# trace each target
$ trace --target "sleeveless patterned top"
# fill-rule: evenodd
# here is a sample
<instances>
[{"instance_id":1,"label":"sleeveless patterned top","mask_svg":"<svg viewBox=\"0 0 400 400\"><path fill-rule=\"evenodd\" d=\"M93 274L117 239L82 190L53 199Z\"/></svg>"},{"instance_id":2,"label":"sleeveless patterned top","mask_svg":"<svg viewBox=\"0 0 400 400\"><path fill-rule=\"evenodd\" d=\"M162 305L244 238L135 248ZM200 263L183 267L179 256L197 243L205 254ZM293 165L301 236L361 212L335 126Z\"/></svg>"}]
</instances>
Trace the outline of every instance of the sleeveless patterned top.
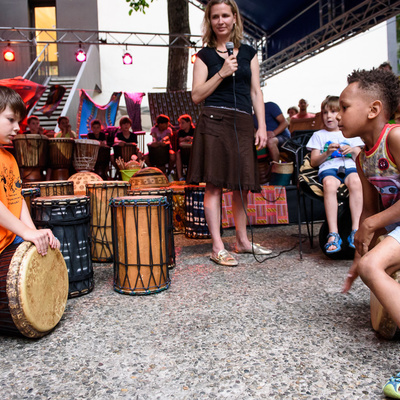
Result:
<instances>
[{"instance_id":1,"label":"sleeveless patterned top","mask_svg":"<svg viewBox=\"0 0 400 400\"><path fill-rule=\"evenodd\" d=\"M398 201L400 197L400 172L388 148L387 139L389 132L395 127L400 127L400 125L391 125L387 124L383 129L378 140L371 150L362 149L357 160L367 179L377 190L381 194L382 203L385 209L389 207Z\"/></svg>"}]
</instances>

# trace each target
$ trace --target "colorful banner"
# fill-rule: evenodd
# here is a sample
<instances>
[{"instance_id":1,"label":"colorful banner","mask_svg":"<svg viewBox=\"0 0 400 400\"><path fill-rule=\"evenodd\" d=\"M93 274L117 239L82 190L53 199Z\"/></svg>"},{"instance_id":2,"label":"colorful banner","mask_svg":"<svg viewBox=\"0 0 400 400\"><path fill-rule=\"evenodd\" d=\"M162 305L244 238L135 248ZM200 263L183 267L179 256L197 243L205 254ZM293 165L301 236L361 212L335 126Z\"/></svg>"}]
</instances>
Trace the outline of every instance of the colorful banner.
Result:
<instances>
[{"instance_id":1,"label":"colorful banner","mask_svg":"<svg viewBox=\"0 0 400 400\"><path fill-rule=\"evenodd\" d=\"M109 102L104 106L99 105L94 102L86 92L86 91L80 88L80 101L77 118L77 133L81 138L81 135L86 134L90 131L90 124L92 120L97 119L101 120L102 128L104 129L108 126L114 126L120 99L122 92L114 92L111 97Z\"/></svg>"},{"instance_id":2,"label":"colorful banner","mask_svg":"<svg viewBox=\"0 0 400 400\"><path fill-rule=\"evenodd\" d=\"M49 118L52 114L57 108L63 98L66 91L65 87L61 85L52 85L49 90L49 92L45 105L37 110L38 111L42 112L43 114Z\"/></svg>"},{"instance_id":3,"label":"colorful banner","mask_svg":"<svg viewBox=\"0 0 400 400\"><path fill-rule=\"evenodd\" d=\"M262 186L262 193L248 193L248 201L247 214L252 225L288 224L289 220L286 194L286 190L284 186ZM222 200L222 227L227 228L235 226L234 223L232 208L232 192L224 192Z\"/></svg>"},{"instance_id":4,"label":"colorful banner","mask_svg":"<svg viewBox=\"0 0 400 400\"><path fill-rule=\"evenodd\" d=\"M138 131L142 131L141 114L141 104L143 96L145 96L145 93L136 92L134 93L130 93L124 92L125 101L129 118L132 120L132 132Z\"/></svg>"},{"instance_id":5,"label":"colorful banner","mask_svg":"<svg viewBox=\"0 0 400 400\"><path fill-rule=\"evenodd\" d=\"M29 112L39 99L45 91L47 87L28 80L21 77L17 77L13 78L0 80L0 85L9 87L14 90L19 94L26 105L27 113ZM25 131L27 125L26 120L20 122L21 131Z\"/></svg>"}]
</instances>

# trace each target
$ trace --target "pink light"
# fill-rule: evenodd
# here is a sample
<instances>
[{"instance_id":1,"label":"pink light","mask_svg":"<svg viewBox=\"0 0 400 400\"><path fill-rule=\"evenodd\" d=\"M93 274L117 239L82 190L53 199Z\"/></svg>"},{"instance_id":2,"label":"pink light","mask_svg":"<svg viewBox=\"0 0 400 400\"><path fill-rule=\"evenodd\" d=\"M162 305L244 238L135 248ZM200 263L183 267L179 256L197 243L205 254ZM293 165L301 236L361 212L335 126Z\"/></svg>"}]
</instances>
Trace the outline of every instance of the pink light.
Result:
<instances>
[{"instance_id":1,"label":"pink light","mask_svg":"<svg viewBox=\"0 0 400 400\"><path fill-rule=\"evenodd\" d=\"M130 53L126 52L123 56L122 59L123 57L123 64L128 65L134 64L133 63L133 59Z\"/></svg>"},{"instance_id":2,"label":"pink light","mask_svg":"<svg viewBox=\"0 0 400 400\"><path fill-rule=\"evenodd\" d=\"M85 62L86 60L86 54L83 49L78 49L75 54L76 57L76 61L79 62Z\"/></svg>"}]
</instances>

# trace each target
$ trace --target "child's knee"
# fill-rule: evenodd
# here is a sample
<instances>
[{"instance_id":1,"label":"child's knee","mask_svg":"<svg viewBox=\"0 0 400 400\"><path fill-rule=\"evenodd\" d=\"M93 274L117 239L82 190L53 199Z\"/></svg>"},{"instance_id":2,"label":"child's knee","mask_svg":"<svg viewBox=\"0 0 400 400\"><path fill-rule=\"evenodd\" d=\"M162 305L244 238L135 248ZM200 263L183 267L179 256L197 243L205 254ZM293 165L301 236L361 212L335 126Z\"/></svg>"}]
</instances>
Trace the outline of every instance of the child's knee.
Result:
<instances>
[{"instance_id":1,"label":"child's knee","mask_svg":"<svg viewBox=\"0 0 400 400\"><path fill-rule=\"evenodd\" d=\"M324 192L336 192L338 188L340 185L340 181L332 177L327 177L323 179L323 188Z\"/></svg>"},{"instance_id":2,"label":"child's knee","mask_svg":"<svg viewBox=\"0 0 400 400\"><path fill-rule=\"evenodd\" d=\"M379 268L379 263L380 263L379 259L369 252L360 258L357 269L358 273L363 281L367 282L371 280L374 274Z\"/></svg>"}]
</instances>

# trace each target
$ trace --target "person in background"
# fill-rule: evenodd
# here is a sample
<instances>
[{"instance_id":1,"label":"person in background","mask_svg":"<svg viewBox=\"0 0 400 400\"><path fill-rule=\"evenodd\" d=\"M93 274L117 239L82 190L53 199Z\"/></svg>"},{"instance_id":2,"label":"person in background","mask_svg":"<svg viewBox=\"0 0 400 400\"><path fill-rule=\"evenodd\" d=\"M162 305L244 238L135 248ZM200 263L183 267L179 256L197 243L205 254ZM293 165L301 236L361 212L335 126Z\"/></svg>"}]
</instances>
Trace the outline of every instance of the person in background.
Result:
<instances>
[{"instance_id":1,"label":"person in background","mask_svg":"<svg viewBox=\"0 0 400 400\"><path fill-rule=\"evenodd\" d=\"M52 248L60 248L60 243L50 229L36 229L28 209L27 205L22 196L21 192L22 184L17 163L14 157L6 150L0 146L0 251L1 254L9 245L22 243L24 240L32 242L36 247L39 254L46 255L48 250L48 245ZM26 116L26 107L20 96L16 92L9 88L4 86L0 86L0 145L10 145L13 137L15 137L20 128L18 123Z\"/></svg>"},{"instance_id":2,"label":"person in background","mask_svg":"<svg viewBox=\"0 0 400 400\"><path fill-rule=\"evenodd\" d=\"M181 155L181 147L191 147L192 145L195 128L193 124L191 116L187 114L179 116L178 120L180 129L178 132L178 149L176 153L176 162L178 179L183 180L182 162Z\"/></svg>"},{"instance_id":3,"label":"person in background","mask_svg":"<svg viewBox=\"0 0 400 400\"><path fill-rule=\"evenodd\" d=\"M107 144L106 139L106 135L104 131L102 131L101 121L97 119L95 119L91 121L91 132L88 133L87 138L92 140L96 140L99 141L101 145L105 145Z\"/></svg>"},{"instance_id":4,"label":"person in background","mask_svg":"<svg viewBox=\"0 0 400 400\"><path fill-rule=\"evenodd\" d=\"M291 119L298 119L311 118L315 117L315 114L313 113L309 113L307 110L309 104L308 104L307 100L303 99L300 99L299 102L298 106L299 108L299 112L291 117Z\"/></svg>"},{"instance_id":5,"label":"person in background","mask_svg":"<svg viewBox=\"0 0 400 400\"><path fill-rule=\"evenodd\" d=\"M277 104L273 102L266 102L264 105L265 118L267 129L268 140L267 145L271 161L279 162L280 156L279 150L283 143L291 137L288 128L287 130L288 124L286 120L283 115L281 110ZM255 128L257 128L257 121L254 117Z\"/></svg>"},{"instance_id":6,"label":"person in background","mask_svg":"<svg viewBox=\"0 0 400 400\"><path fill-rule=\"evenodd\" d=\"M198 52L193 71L192 99L195 105L205 101L195 132L187 179L187 183L205 182L204 210L212 241L211 260L219 265L235 267L239 262L226 250L220 234L222 189L227 188L233 191L233 211L236 235L236 253L270 254L271 250L249 241L246 228L247 195L249 190L257 192L262 191L259 181L256 151L256 147L262 148L267 146L267 135L262 92L260 87L257 51L251 46L241 43L243 36L243 26L238 7L234 0L210 0L205 8L203 23L203 43L208 44ZM252 112L253 107L258 123L258 129L255 133ZM232 47L232 54L228 53L227 45Z\"/></svg>"},{"instance_id":7,"label":"person in background","mask_svg":"<svg viewBox=\"0 0 400 400\"><path fill-rule=\"evenodd\" d=\"M68 116L61 116L57 118L57 123L60 130L53 136L56 138L71 138L75 139L77 137L76 132L72 131Z\"/></svg>"},{"instance_id":8,"label":"person in background","mask_svg":"<svg viewBox=\"0 0 400 400\"><path fill-rule=\"evenodd\" d=\"M153 139L151 146L157 146L163 144L167 144L169 147L169 170L170 172L174 169L176 161L176 157L175 153L172 148L171 143L171 138L173 133L170 124L170 119L167 115L161 114L157 116L155 125L152 127L150 132ZM152 166L149 157L148 152L145 156L145 161L148 166Z\"/></svg>"},{"instance_id":9,"label":"person in background","mask_svg":"<svg viewBox=\"0 0 400 400\"><path fill-rule=\"evenodd\" d=\"M390 71L392 71L392 67L390 63L386 61L387 62L383 62L379 67L379 69Z\"/></svg>"},{"instance_id":10,"label":"person in background","mask_svg":"<svg viewBox=\"0 0 400 400\"><path fill-rule=\"evenodd\" d=\"M44 130L40 125L40 121L38 117L36 116L29 116L27 120L27 130L22 133L25 134L44 134Z\"/></svg>"},{"instance_id":11,"label":"person in background","mask_svg":"<svg viewBox=\"0 0 400 400\"><path fill-rule=\"evenodd\" d=\"M341 250L342 239L339 234L338 225L338 211L337 190L342 183L345 183L349 191L349 203L351 212L352 224L352 231L347 239L350 247L355 249L354 242L354 236L358 228L362 207L362 189L360 180L358 176L356 167L355 160L364 144L360 137L345 138L340 130L336 117L339 111L339 97L335 96L327 96L321 105L321 112L324 125L324 129L316 131L307 143L307 147L311 152L311 157L310 162L312 167L319 168L318 177L323 186L325 211L329 232L325 246L326 254L335 253ZM340 168L344 168L343 175L339 174Z\"/></svg>"},{"instance_id":12,"label":"person in background","mask_svg":"<svg viewBox=\"0 0 400 400\"><path fill-rule=\"evenodd\" d=\"M288 108L287 112L288 116L286 119L288 123L289 124L290 124L290 120L293 116L299 112L299 111L298 107L294 106L293 106L289 108Z\"/></svg>"}]
</instances>

